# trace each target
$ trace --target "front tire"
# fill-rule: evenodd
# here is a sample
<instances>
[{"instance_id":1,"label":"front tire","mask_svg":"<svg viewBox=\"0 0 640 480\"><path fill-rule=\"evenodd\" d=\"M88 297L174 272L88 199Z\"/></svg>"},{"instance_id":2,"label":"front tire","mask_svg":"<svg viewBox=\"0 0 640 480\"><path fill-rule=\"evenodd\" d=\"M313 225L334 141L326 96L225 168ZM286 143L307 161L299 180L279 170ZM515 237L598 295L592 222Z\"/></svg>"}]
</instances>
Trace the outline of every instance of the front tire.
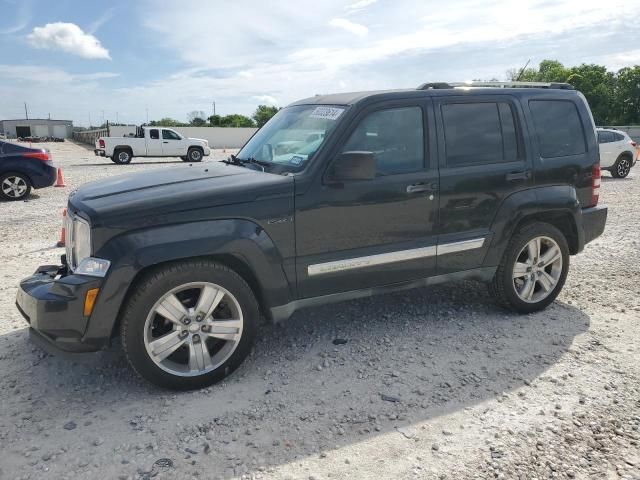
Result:
<instances>
[{"instance_id":1,"label":"front tire","mask_svg":"<svg viewBox=\"0 0 640 480\"><path fill-rule=\"evenodd\" d=\"M130 163L132 159L132 155L130 151L125 149L117 149L119 150L115 150L113 154L112 161L117 164L128 164Z\"/></svg>"},{"instance_id":2,"label":"front tire","mask_svg":"<svg viewBox=\"0 0 640 480\"><path fill-rule=\"evenodd\" d=\"M611 169L612 176L616 178L625 178L629 175L632 163L632 161L627 155L622 155L617 159L615 163Z\"/></svg>"},{"instance_id":3,"label":"front tire","mask_svg":"<svg viewBox=\"0 0 640 480\"><path fill-rule=\"evenodd\" d=\"M201 162L203 158L203 151L198 148L193 147L188 149L187 156L187 161L194 162Z\"/></svg>"},{"instance_id":4,"label":"front tire","mask_svg":"<svg viewBox=\"0 0 640 480\"><path fill-rule=\"evenodd\" d=\"M136 285L134 292L126 304L121 323L122 344L127 357L134 370L147 380L159 386L177 390L185 390L203 388L221 380L233 372L249 354L255 340L259 318L259 310L253 291L237 273L215 262L201 260L177 263L155 270Z\"/></svg>"},{"instance_id":5,"label":"front tire","mask_svg":"<svg viewBox=\"0 0 640 480\"><path fill-rule=\"evenodd\" d=\"M31 191L32 187L30 179L24 174L10 172L0 176L0 197L6 200L15 201L23 200L28 197Z\"/></svg>"},{"instance_id":6,"label":"front tire","mask_svg":"<svg viewBox=\"0 0 640 480\"><path fill-rule=\"evenodd\" d=\"M519 313L530 313L544 309L555 300L565 283L569 265L569 250L566 238L561 231L552 225L540 222L533 222L522 227L511 239L490 285L490 290L500 305Z\"/></svg>"}]
</instances>

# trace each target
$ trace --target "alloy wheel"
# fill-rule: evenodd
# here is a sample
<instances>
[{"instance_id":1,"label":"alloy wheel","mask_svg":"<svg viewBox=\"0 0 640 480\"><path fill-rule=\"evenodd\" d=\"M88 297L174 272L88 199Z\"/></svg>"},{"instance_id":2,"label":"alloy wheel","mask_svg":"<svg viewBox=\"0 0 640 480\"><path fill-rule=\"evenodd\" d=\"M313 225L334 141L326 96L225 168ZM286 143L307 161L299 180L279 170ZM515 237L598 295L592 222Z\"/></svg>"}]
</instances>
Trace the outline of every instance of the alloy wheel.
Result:
<instances>
[{"instance_id":1,"label":"alloy wheel","mask_svg":"<svg viewBox=\"0 0 640 480\"><path fill-rule=\"evenodd\" d=\"M554 291L562 274L563 262L561 249L554 239L544 236L531 239L519 253L513 268L513 286L519 298L528 303L536 303L543 300Z\"/></svg>"},{"instance_id":2,"label":"alloy wheel","mask_svg":"<svg viewBox=\"0 0 640 480\"><path fill-rule=\"evenodd\" d=\"M26 182L22 177L16 176L10 176L5 178L3 182L1 187L3 192L7 197L14 198L18 198L22 197L27 192L28 186Z\"/></svg>"},{"instance_id":3,"label":"alloy wheel","mask_svg":"<svg viewBox=\"0 0 640 480\"><path fill-rule=\"evenodd\" d=\"M617 166L617 170L618 176L622 177L626 177L628 174L630 170L630 163L628 159L624 158L620 159Z\"/></svg>"},{"instance_id":4,"label":"alloy wheel","mask_svg":"<svg viewBox=\"0 0 640 480\"><path fill-rule=\"evenodd\" d=\"M222 365L235 351L241 339L243 330L243 316L238 300L227 290L216 284L204 282L197 282L182 285L171 290L161 297L151 309L144 326L144 344L150 358L157 366L171 374L182 377L203 375Z\"/></svg>"}]
</instances>

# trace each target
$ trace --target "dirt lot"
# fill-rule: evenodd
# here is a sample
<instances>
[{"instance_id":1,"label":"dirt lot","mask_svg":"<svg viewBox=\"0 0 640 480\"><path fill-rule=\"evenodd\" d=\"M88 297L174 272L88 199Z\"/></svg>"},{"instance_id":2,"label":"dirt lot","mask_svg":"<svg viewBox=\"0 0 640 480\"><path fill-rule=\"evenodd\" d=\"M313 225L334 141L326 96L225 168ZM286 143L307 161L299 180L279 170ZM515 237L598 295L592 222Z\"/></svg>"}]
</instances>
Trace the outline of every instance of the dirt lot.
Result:
<instances>
[{"instance_id":1,"label":"dirt lot","mask_svg":"<svg viewBox=\"0 0 640 480\"><path fill-rule=\"evenodd\" d=\"M299 312L284 326L263 326L255 352L228 381L203 391L179 394L159 390L142 381L129 369L117 344L107 352L68 359L46 355L29 342L25 324L14 306L17 282L43 263L56 263L63 250L54 247L61 224L60 214L70 190L84 182L126 172L171 167L172 160L139 160L128 166L118 166L74 143L48 145L64 172L67 188L39 190L28 202L0 203L0 372L0 478L50 479L69 478L183 478L346 479L581 478L640 479L640 187L638 171L625 180L603 179L601 201L610 205L607 232L572 261L568 282L558 301L544 312L527 316L510 315L492 305L482 284L463 283L350 302Z\"/></svg>"}]
</instances>

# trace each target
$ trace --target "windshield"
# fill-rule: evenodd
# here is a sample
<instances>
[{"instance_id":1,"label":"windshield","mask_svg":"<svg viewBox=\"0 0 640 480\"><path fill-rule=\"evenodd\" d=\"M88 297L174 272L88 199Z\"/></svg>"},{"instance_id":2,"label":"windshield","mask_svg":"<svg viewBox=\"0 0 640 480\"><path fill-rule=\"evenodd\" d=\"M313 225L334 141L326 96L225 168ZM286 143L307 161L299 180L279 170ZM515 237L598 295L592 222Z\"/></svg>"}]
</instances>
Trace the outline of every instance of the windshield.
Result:
<instances>
[{"instance_id":1,"label":"windshield","mask_svg":"<svg viewBox=\"0 0 640 480\"><path fill-rule=\"evenodd\" d=\"M242 149L236 157L241 160L253 160L291 167L290 170L300 170L310 161L323 142L327 135L331 132L346 108L335 106L300 105L282 109L257 132Z\"/></svg>"}]
</instances>

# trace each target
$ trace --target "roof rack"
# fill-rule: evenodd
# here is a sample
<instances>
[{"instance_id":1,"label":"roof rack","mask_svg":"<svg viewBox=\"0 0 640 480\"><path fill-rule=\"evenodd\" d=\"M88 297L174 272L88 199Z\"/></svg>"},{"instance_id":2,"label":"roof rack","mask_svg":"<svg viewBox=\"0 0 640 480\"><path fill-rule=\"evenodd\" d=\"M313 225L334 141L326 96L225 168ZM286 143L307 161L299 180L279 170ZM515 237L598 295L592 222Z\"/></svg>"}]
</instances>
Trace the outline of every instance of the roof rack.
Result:
<instances>
[{"instance_id":1,"label":"roof rack","mask_svg":"<svg viewBox=\"0 0 640 480\"><path fill-rule=\"evenodd\" d=\"M573 86L567 83L553 82L521 82L517 81L505 82L489 82L473 81L471 82L456 82L452 83L442 82L424 83L417 88L418 90L441 89L468 88L538 88L557 89L574 90Z\"/></svg>"}]
</instances>

